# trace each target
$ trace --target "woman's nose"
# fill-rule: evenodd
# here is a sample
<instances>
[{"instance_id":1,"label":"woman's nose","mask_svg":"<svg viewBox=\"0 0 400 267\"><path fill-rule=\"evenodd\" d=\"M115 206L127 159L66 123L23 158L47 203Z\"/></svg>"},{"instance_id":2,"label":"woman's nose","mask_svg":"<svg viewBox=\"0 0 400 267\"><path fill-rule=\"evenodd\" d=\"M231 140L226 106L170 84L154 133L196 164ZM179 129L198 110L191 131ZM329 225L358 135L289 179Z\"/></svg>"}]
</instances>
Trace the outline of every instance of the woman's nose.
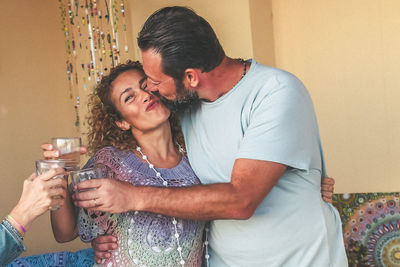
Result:
<instances>
[{"instance_id":1,"label":"woman's nose","mask_svg":"<svg viewBox=\"0 0 400 267\"><path fill-rule=\"evenodd\" d=\"M144 94L144 99L143 103L145 103L151 101L153 99L153 95L151 93L145 92L144 91L145 96Z\"/></svg>"}]
</instances>

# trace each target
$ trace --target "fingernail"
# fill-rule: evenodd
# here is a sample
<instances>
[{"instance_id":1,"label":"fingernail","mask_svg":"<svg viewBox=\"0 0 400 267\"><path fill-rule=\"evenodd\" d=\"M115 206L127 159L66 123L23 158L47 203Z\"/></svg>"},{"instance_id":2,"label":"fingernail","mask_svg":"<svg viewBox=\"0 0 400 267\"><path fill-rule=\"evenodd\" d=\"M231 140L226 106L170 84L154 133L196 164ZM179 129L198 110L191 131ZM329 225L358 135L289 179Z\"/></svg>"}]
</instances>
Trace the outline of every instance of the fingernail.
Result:
<instances>
[{"instance_id":1,"label":"fingernail","mask_svg":"<svg viewBox=\"0 0 400 267\"><path fill-rule=\"evenodd\" d=\"M113 242L117 242L117 240L114 236L112 239Z\"/></svg>"},{"instance_id":2,"label":"fingernail","mask_svg":"<svg viewBox=\"0 0 400 267\"><path fill-rule=\"evenodd\" d=\"M108 258L112 255L109 253L108 253L106 254L106 258Z\"/></svg>"},{"instance_id":3,"label":"fingernail","mask_svg":"<svg viewBox=\"0 0 400 267\"><path fill-rule=\"evenodd\" d=\"M114 249L116 249L118 246L115 244L113 244L112 247Z\"/></svg>"},{"instance_id":4,"label":"fingernail","mask_svg":"<svg viewBox=\"0 0 400 267\"><path fill-rule=\"evenodd\" d=\"M58 157L59 157L59 151L55 151L55 156Z\"/></svg>"}]
</instances>

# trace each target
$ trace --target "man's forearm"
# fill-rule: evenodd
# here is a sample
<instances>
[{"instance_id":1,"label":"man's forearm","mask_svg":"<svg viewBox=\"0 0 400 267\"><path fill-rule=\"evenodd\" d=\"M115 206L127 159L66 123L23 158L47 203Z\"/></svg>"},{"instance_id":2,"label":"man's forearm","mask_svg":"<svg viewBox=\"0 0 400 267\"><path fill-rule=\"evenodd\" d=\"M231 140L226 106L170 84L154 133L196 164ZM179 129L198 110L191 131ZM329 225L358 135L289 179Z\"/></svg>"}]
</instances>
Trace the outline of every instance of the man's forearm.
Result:
<instances>
[{"instance_id":1,"label":"man's forearm","mask_svg":"<svg viewBox=\"0 0 400 267\"><path fill-rule=\"evenodd\" d=\"M148 211L165 215L188 219L202 220L225 219L247 219L252 215L258 203L252 203L251 197L239 192L231 183L220 183L218 184L200 185L191 187L179 188L169 188L139 187L133 188L132 194L133 198L132 205L132 210Z\"/></svg>"},{"instance_id":2,"label":"man's forearm","mask_svg":"<svg viewBox=\"0 0 400 267\"><path fill-rule=\"evenodd\" d=\"M247 159L239 159L235 161L230 183L224 183L201 185L183 188L132 187L131 197L132 195L132 210L143 210L182 218L202 220L225 219L247 219L251 217L258 206L273 188L286 169L286 166L278 163Z\"/></svg>"},{"instance_id":3,"label":"man's forearm","mask_svg":"<svg viewBox=\"0 0 400 267\"><path fill-rule=\"evenodd\" d=\"M209 184L183 188L170 188L132 187L132 210L143 210L181 218L201 220L228 219L247 219L251 217L258 206L272 189L286 170L286 166L278 163L257 160L245 159L236 160L232 171L231 182L229 183Z\"/></svg>"},{"instance_id":4,"label":"man's forearm","mask_svg":"<svg viewBox=\"0 0 400 267\"><path fill-rule=\"evenodd\" d=\"M77 193L73 196L75 205L82 208L107 212L116 213L131 211L147 211L182 218L202 220L221 219L246 219L252 216L257 207L268 194L285 171L286 166L278 163L247 159L237 159L234 164L230 183L220 183L177 188L137 187L129 183L111 179L95 179L82 182L76 186ZM87 190L95 187L97 190Z\"/></svg>"}]
</instances>

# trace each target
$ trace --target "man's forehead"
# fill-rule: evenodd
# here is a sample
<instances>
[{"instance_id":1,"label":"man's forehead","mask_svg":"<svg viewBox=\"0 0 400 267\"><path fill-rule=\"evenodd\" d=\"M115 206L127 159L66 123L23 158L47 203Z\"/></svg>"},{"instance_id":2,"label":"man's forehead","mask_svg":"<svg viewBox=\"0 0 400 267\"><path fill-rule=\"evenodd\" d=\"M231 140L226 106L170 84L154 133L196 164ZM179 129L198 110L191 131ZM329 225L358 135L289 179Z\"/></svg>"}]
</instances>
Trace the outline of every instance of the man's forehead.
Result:
<instances>
[{"instance_id":1,"label":"man's forehead","mask_svg":"<svg viewBox=\"0 0 400 267\"><path fill-rule=\"evenodd\" d=\"M143 66L148 68L151 67L161 66L161 55L153 50L154 49L149 49L145 51L142 51L142 54Z\"/></svg>"},{"instance_id":2,"label":"man's forehead","mask_svg":"<svg viewBox=\"0 0 400 267\"><path fill-rule=\"evenodd\" d=\"M165 74L162 69L162 58L160 53L156 52L152 49L148 49L148 50L142 52L143 69L148 77L154 80L159 80L157 79L163 78L168 75Z\"/></svg>"}]
</instances>

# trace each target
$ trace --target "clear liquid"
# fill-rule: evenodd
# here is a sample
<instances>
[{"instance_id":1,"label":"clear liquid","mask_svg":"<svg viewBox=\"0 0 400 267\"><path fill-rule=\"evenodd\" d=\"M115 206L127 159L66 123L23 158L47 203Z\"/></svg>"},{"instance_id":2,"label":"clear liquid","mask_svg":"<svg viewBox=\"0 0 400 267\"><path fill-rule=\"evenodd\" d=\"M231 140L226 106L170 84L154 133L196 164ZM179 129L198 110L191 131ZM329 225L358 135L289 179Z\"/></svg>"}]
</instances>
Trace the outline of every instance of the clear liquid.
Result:
<instances>
[{"instance_id":1,"label":"clear liquid","mask_svg":"<svg viewBox=\"0 0 400 267\"><path fill-rule=\"evenodd\" d=\"M80 160L80 153L81 152L77 151L75 152L74 152L62 154L61 155L59 158L61 160L65 160L65 167L69 168L70 167L74 167L79 166Z\"/></svg>"}]
</instances>

